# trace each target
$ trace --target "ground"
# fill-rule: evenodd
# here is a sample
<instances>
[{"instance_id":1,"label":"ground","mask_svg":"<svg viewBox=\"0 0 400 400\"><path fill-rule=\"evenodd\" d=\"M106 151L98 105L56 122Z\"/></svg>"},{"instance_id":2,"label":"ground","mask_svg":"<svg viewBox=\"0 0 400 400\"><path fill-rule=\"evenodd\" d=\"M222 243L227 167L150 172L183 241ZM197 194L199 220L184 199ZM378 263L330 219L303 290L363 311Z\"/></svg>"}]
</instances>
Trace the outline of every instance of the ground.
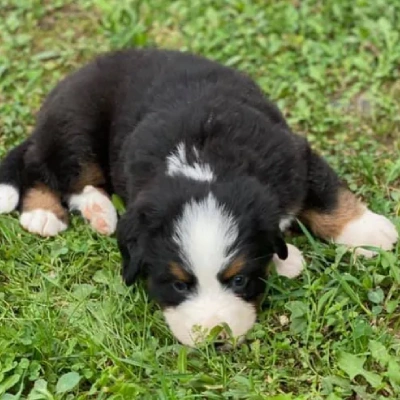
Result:
<instances>
[{"instance_id":1,"label":"ground","mask_svg":"<svg viewBox=\"0 0 400 400\"><path fill-rule=\"evenodd\" d=\"M371 260L353 259L339 247L318 241L307 235L290 239L304 250L308 264L303 276L294 280L271 276L260 319L248 336L248 343L230 352L220 352L209 346L194 350L178 345L167 329L157 306L149 302L141 285L129 290L120 281L120 260L115 239L97 235L76 216L69 230L54 239L40 239L21 231L16 215L0 217L0 399L269 399L279 400L302 399L400 399L400 248ZM318 1L280 0L232 0L221 2L210 0L81 0L1 0L0 19L0 156L29 133L41 101L56 81L98 52L112 48L153 45L194 51L248 72L280 106L295 131L308 137L314 147L323 153L351 187L375 211L388 215L400 227L400 36L398 26L400 3L396 0L334 0Z\"/></svg>"}]
</instances>

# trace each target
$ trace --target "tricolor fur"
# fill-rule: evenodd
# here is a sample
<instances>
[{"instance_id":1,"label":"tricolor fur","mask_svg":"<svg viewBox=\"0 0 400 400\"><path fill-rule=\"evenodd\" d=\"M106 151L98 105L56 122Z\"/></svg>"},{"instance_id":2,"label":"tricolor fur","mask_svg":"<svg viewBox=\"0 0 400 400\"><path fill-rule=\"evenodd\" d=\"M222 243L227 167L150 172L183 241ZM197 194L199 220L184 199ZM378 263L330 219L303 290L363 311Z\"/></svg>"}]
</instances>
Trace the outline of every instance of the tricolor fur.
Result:
<instances>
[{"instance_id":1,"label":"tricolor fur","mask_svg":"<svg viewBox=\"0 0 400 400\"><path fill-rule=\"evenodd\" d=\"M292 133L281 113L264 95L255 83L246 75L203 58L181 52L150 50L125 50L104 55L67 77L49 94L40 112L32 135L7 155L0 167L0 213L10 212L19 206L21 223L28 231L51 237L67 228L68 210L78 210L99 233L112 234L117 228L117 238L123 261L122 274L127 284L133 284L139 275L147 276L150 293L160 305L172 332L183 344L194 345L216 325L227 324L235 338L245 335L256 319L256 303L265 290L268 264L273 261L279 274L296 277L302 270L304 261L300 250L284 242L283 233L297 217L320 237L351 246L369 245L390 250L399 236L389 220L370 211L351 194L326 162L312 150L305 139ZM119 221L109 196L113 192L122 197L128 210ZM371 250L357 249L361 254L372 255Z\"/></svg>"}]
</instances>

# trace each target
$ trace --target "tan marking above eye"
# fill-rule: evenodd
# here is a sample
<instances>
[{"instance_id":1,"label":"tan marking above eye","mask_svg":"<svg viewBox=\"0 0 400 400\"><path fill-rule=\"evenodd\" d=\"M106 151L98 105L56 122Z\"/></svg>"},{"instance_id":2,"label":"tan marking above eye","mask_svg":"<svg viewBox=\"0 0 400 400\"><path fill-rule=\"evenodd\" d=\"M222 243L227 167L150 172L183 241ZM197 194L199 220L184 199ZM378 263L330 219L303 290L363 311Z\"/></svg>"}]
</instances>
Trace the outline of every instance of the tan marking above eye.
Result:
<instances>
[{"instance_id":1,"label":"tan marking above eye","mask_svg":"<svg viewBox=\"0 0 400 400\"><path fill-rule=\"evenodd\" d=\"M340 234L347 223L357 218L365 211L365 207L356 197L356 196L347 189L341 188L338 194L337 206L330 212L321 212L313 210L306 210L301 214L301 218L311 229L315 234L325 239L334 239Z\"/></svg>"},{"instance_id":2,"label":"tan marking above eye","mask_svg":"<svg viewBox=\"0 0 400 400\"><path fill-rule=\"evenodd\" d=\"M236 275L240 273L244 267L246 263L245 257L243 255L239 255L241 256L236 257L226 269L222 272L222 277L221 275L222 280L226 281L232 278Z\"/></svg>"},{"instance_id":3,"label":"tan marking above eye","mask_svg":"<svg viewBox=\"0 0 400 400\"><path fill-rule=\"evenodd\" d=\"M191 280L190 274L181 266L178 263L174 262L170 262L169 265L170 272L175 276L177 280L185 282L190 282Z\"/></svg>"}]
</instances>

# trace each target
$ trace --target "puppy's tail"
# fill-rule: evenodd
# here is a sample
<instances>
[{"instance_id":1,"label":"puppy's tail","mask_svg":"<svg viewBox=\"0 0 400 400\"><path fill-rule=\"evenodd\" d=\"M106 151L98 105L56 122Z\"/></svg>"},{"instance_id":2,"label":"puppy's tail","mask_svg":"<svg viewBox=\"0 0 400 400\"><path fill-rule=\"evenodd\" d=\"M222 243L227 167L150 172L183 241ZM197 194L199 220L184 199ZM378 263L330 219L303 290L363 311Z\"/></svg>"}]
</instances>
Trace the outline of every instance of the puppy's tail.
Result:
<instances>
[{"instance_id":1,"label":"puppy's tail","mask_svg":"<svg viewBox=\"0 0 400 400\"><path fill-rule=\"evenodd\" d=\"M0 214L14 211L19 205L23 182L24 162L24 155L28 147L29 143L28 141L24 141L23 143L11 150L1 162L0 165Z\"/></svg>"}]
</instances>

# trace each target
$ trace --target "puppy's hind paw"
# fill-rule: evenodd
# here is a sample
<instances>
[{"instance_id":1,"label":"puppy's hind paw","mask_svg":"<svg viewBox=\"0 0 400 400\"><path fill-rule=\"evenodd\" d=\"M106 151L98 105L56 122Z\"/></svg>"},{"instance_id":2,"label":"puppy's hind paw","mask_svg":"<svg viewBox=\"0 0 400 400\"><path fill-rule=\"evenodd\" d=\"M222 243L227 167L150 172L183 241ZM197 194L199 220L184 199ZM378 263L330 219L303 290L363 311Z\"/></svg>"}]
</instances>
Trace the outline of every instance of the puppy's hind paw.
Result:
<instances>
[{"instance_id":1,"label":"puppy's hind paw","mask_svg":"<svg viewBox=\"0 0 400 400\"><path fill-rule=\"evenodd\" d=\"M88 184L80 194L72 195L69 200L69 205L71 210L79 210L84 218L89 221L93 229L102 234L106 235L110 235L114 233L117 225L117 213L111 201L108 196L98 189Z\"/></svg>"},{"instance_id":2,"label":"puppy's hind paw","mask_svg":"<svg viewBox=\"0 0 400 400\"><path fill-rule=\"evenodd\" d=\"M41 236L46 237L54 236L63 231L67 229L67 224L62 221L53 213L49 211L40 209L36 209L31 211L23 212L20 217L20 223L24 229L31 233L37 234Z\"/></svg>"},{"instance_id":3,"label":"puppy's hind paw","mask_svg":"<svg viewBox=\"0 0 400 400\"><path fill-rule=\"evenodd\" d=\"M397 230L393 223L387 218L381 215L374 213L367 208L364 213L358 218L346 224L340 235L335 240L336 243L346 245L351 248L357 247L354 253L368 257L372 257L376 255L376 251L361 248L357 246L368 246L380 248L384 250L392 250L399 237Z\"/></svg>"}]
</instances>

